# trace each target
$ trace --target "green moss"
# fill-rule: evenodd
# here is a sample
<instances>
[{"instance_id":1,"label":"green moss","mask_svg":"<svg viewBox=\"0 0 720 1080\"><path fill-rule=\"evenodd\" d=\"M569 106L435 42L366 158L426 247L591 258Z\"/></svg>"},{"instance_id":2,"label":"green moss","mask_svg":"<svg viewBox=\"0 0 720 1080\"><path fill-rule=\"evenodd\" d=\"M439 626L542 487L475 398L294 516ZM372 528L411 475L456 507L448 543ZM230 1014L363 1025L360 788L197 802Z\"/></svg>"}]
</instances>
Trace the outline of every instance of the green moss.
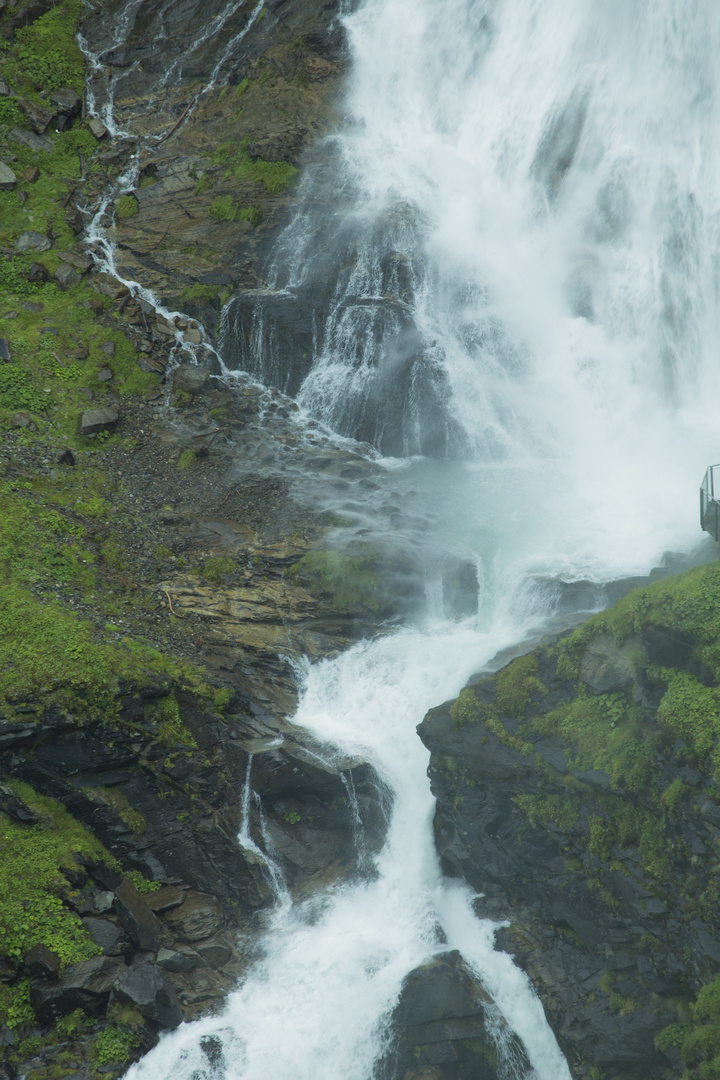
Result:
<instances>
[{"instance_id":1,"label":"green moss","mask_svg":"<svg viewBox=\"0 0 720 1080\"><path fill-rule=\"evenodd\" d=\"M145 717L147 721L157 724L158 736L167 747L174 748L180 746L191 748L197 748L197 744L192 734L182 720L178 703L175 694L171 694L150 705L146 706Z\"/></svg>"},{"instance_id":2,"label":"green moss","mask_svg":"<svg viewBox=\"0 0 720 1080\"><path fill-rule=\"evenodd\" d=\"M662 1051L672 1046L681 1051L686 1067L682 1080L717 1080L720 1076L720 975L701 989L694 1003L689 1006L689 1018L683 1019L663 1030L655 1041Z\"/></svg>"},{"instance_id":3,"label":"green moss","mask_svg":"<svg viewBox=\"0 0 720 1080\"><path fill-rule=\"evenodd\" d=\"M16 780L8 780L8 784L41 821L41 825L24 825L0 812L0 932L3 953L18 964L27 950L37 944L43 944L58 954L63 965L87 959L100 952L84 929L77 915L64 906L61 895L73 889L65 875L66 870L78 871L77 854L99 862L115 863L102 844L58 803ZM24 1015L24 988L13 987L13 1002L0 995L0 1021L14 1026L31 1018ZM12 1004L21 1006L19 1014L11 1011Z\"/></svg>"},{"instance_id":4,"label":"green moss","mask_svg":"<svg viewBox=\"0 0 720 1080\"><path fill-rule=\"evenodd\" d=\"M181 453L178 460L178 468L184 472L191 468L196 459L195 451L191 448L186 448Z\"/></svg>"},{"instance_id":5,"label":"green moss","mask_svg":"<svg viewBox=\"0 0 720 1080\"><path fill-rule=\"evenodd\" d=\"M353 557L334 550L313 550L308 552L288 570L288 576L299 580L328 594L334 607L343 612L361 609L377 611L389 602L389 591L378 571L378 562L373 554L360 554Z\"/></svg>"},{"instance_id":6,"label":"green moss","mask_svg":"<svg viewBox=\"0 0 720 1080\"><path fill-rule=\"evenodd\" d=\"M699 765L709 758L717 776L720 765L720 749L718 742L720 735L720 689L703 686L690 672L661 669L658 677L667 684L667 690L660 704L657 715L663 727L676 737L683 740Z\"/></svg>"},{"instance_id":7,"label":"green moss","mask_svg":"<svg viewBox=\"0 0 720 1080\"><path fill-rule=\"evenodd\" d=\"M209 216L218 221L246 221L254 228L260 225L264 219L264 214L258 207L250 206L244 207L237 203L231 193L214 199L208 210Z\"/></svg>"},{"instance_id":8,"label":"green moss","mask_svg":"<svg viewBox=\"0 0 720 1080\"><path fill-rule=\"evenodd\" d=\"M64 0L63 4L57 4L48 12L16 32L15 38L5 70L4 75L21 90L32 92L36 87L48 94L64 86L72 87L79 93L83 93L85 62L75 37L81 11L80 0Z\"/></svg>"},{"instance_id":9,"label":"green moss","mask_svg":"<svg viewBox=\"0 0 720 1080\"><path fill-rule=\"evenodd\" d=\"M119 787L109 787L98 786L96 787L83 789L88 797L105 805L111 807L130 830L135 840L139 840L144 834L147 827L146 822L141 813L132 807Z\"/></svg>"},{"instance_id":10,"label":"green moss","mask_svg":"<svg viewBox=\"0 0 720 1080\"><path fill-rule=\"evenodd\" d=\"M204 563L202 573L205 578L216 583L220 583L222 576L234 574L237 569L237 564L235 560L229 557L221 557L208 558Z\"/></svg>"},{"instance_id":11,"label":"green moss","mask_svg":"<svg viewBox=\"0 0 720 1080\"><path fill-rule=\"evenodd\" d=\"M527 794L515 796L513 800L523 811L531 822L543 824L552 824L566 832L571 830L575 825L579 816L579 801L571 797L566 797L558 795L533 795Z\"/></svg>"},{"instance_id":12,"label":"green moss","mask_svg":"<svg viewBox=\"0 0 720 1080\"><path fill-rule=\"evenodd\" d=\"M531 699L532 694L536 693L544 696L548 693L547 689L537 676L538 672L537 657L533 654L528 654L513 661L497 676L497 701L500 714L521 719Z\"/></svg>"},{"instance_id":13,"label":"green moss","mask_svg":"<svg viewBox=\"0 0 720 1080\"><path fill-rule=\"evenodd\" d=\"M118 220L124 220L138 214L139 210L139 205L136 197L130 194L124 194L115 202L115 213Z\"/></svg>"},{"instance_id":14,"label":"green moss","mask_svg":"<svg viewBox=\"0 0 720 1080\"><path fill-rule=\"evenodd\" d=\"M213 177L205 171L203 173L196 183L193 194L196 196L200 196L212 188L214 181Z\"/></svg>"},{"instance_id":15,"label":"green moss","mask_svg":"<svg viewBox=\"0 0 720 1080\"><path fill-rule=\"evenodd\" d=\"M217 296L220 290L218 285L203 285L199 283L195 283L194 285L183 288L181 295L181 299L185 302L191 301L208 302L212 302Z\"/></svg>"},{"instance_id":16,"label":"green moss","mask_svg":"<svg viewBox=\"0 0 720 1080\"><path fill-rule=\"evenodd\" d=\"M477 722L480 718L482 714L482 710L481 705L473 691L469 688L463 689L458 697L450 708L450 715L456 729L468 724Z\"/></svg>"},{"instance_id":17,"label":"green moss","mask_svg":"<svg viewBox=\"0 0 720 1080\"><path fill-rule=\"evenodd\" d=\"M233 694L232 690L225 688L215 690L213 697L213 702L216 708L223 711L229 704L232 698Z\"/></svg>"},{"instance_id":18,"label":"green moss","mask_svg":"<svg viewBox=\"0 0 720 1080\"><path fill-rule=\"evenodd\" d=\"M532 720L531 728L540 734L556 734L570 747L575 747L575 759L571 762L572 768L582 770L591 769L604 770L609 774L613 788L625 787L634 792L645 791L657 776L656 749L659 739L658 733L649 727L638 707L620 695L591 695L583 689L573 701Z\"/></svg>"}]
</instances>

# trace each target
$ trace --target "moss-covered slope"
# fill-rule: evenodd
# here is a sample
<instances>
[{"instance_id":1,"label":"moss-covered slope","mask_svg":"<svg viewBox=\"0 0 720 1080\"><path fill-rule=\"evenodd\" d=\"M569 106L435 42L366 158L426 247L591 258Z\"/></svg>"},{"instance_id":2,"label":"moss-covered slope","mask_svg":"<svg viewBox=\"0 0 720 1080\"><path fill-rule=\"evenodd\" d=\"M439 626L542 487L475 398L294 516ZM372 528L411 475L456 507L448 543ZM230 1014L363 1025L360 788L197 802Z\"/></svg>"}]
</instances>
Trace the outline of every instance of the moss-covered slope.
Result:
<instances>
[{"instance_id":1,"label":"moss-covered slope","mask_svg":"<svg viewBox=\"0 0 720 1080\"><path fill-rule=\"evenodd\" d=\"M432 752L430 772L438 802L437 841L445 866L484 894L477 910L512 920L499 939L529 971L577 1077L720 1077L718 992L720 967L720 859L720 788L718 784L720 729L720 565L714 563L634 592L560 642L519 658L491 678L476 677L455 701L430 712L418 730Z\"/></svg>"}]
</instances>

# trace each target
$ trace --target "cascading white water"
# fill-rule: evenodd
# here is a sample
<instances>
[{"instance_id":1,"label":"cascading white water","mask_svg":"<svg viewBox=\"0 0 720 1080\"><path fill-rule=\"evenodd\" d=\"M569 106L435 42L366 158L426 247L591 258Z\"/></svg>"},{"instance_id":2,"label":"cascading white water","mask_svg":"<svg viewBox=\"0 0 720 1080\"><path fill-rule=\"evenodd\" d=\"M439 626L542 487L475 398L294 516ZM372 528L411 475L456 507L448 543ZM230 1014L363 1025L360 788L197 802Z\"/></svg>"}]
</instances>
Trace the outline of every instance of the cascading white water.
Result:
<instances>
[{"instance_id":1,"label":"cascading white water","mask_svg":"<svg viewBox=\"0 0 720 1080\"><path fill-rule=\"evenodd\" d=\"M697 540L696 487L705 465L718 456L715 410L720 387L717 255L720 208L718 132L720 9L712 0L606 0L368 0L347 20L354 60L347 131L339 137L344 189L356 191L355 219L373 227L401 204L416 224L403 258L414 259L412 317L429 355L447 380L447 417L463 432L465 462L389 461L395 491L415 490L437 516L436 539L474 555L483 569L482 617L453 626L439 621L367 643L308 670L296 721L343 752L364 754L395 794L392 822L373 880L339 887L310 903L276 910L257 962L221 1017L182 1027L130 1072L136 1078L209 1076L201 1040L213 1034L223 1042L223 1075L240 1080L369 1080L405 973L438 950L438 928L479 975L527 1049L537 1080L569 1076L537 1000L509 958L492 950L492 927L474 918L466 889L441 879L433 849L426 754L414 731L426 708L450 696L500 648L521 638L539 614L523 605L523 584L531 572L600 579L649 569L666 548L686 550ZM371 393L379 352L358 354L345 299L336 294L329 331L299 394L312 412L332 423L352 397ZM353 297L373 299L377 258L369 241L351 270ZM298 258L288 277L291 291L313 270L307 257L312 231L297 221L288 234Z\"/></svg>"}]
</instances>

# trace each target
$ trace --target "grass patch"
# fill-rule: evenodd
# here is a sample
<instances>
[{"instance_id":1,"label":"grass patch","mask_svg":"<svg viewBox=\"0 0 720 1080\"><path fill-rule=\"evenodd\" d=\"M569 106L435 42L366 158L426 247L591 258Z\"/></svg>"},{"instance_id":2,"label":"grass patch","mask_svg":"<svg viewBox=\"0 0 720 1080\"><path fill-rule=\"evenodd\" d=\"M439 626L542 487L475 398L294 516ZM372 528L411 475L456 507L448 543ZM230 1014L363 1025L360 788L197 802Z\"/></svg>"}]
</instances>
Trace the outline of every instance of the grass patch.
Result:
<instances>
[{"instance_id":1,"label":"grass patch","mask_svg":"<svg viewBox=\"0 0 720 1080\"><path fill-rule=\"evenodd\" d=\"M145 717L149 722L157 724L158 734L163 743L170 748L182 747L189 748L197 748L197 744L192 734L182 720L178 703L173 693L145 708Z\"/></svg>"},{"instance_id":2,"label":"grass patch","mask_svg":"<svg viewBox=\"0 0 720 1080\"><path fill-rule=\"evenodd\" d=\"M236 202L233 196L229 194L217 198L213 201L208 210L209 216L218 221L247 221L254 229L264 221L264 212L257 207L251 206L246 207Z\"/></svg>"}]
</instances>

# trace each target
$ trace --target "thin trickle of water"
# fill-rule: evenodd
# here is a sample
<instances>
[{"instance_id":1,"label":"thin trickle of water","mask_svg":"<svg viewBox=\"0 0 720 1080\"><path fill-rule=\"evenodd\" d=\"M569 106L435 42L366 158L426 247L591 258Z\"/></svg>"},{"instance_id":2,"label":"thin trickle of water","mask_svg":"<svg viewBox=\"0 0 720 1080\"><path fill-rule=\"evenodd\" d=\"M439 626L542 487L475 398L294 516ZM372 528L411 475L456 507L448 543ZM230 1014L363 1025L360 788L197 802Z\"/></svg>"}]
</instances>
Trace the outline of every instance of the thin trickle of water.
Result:
<instances>
[{"instance_id":1,"label":"thin trickle of water","mask_svg":"<svg viewBox=\"0 0 720 1080\"><path fill-rule=\"evenodd\" d=\"M241 800L241 820L238 835L238 844L257 861L270 887L274 901L282 910L290 905L291 899L283 873L278 861L274 858L271 840L268 834L260 796L252 790L251 781L253 754L249 754ZM251 803L254 807L259 829L264 843L264 850L255 842L251 835Z\"/></svg>"}]
</instances>

